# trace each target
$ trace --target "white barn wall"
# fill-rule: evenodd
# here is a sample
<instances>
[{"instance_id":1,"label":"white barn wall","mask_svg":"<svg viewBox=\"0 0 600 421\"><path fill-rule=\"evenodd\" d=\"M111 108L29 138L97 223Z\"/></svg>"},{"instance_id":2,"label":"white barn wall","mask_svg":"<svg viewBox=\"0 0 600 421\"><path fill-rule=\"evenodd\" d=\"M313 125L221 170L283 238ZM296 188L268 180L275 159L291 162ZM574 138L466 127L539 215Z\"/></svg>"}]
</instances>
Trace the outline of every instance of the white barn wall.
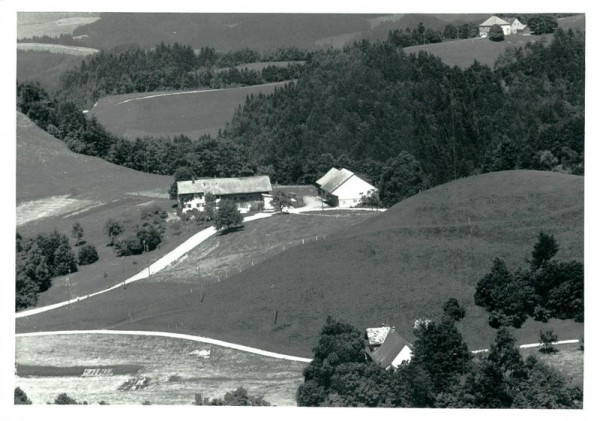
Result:
<instances>
[{"instance_id":1,"label":"white barn wall","mask_svg":"<svg viewBox=\"0 0 600 421\"><path fill-rule=\"evenodd\" d=\"M401 351L395 358L392 362L391 365L393 368L397 368L401 363L405 361L409 362L411 360L412 356L412 352L408 346L404 346L404 347Z\"/></svg>"},{"instance_id":2,"label":"white barn wall","mask_svg":"<svg viewBox=\"0 0 600 421\"><path fill-rule=\"evenodd\" d=\"M362 195L367 195L370 191L375 189L375 187L355 175L353 175L337 189L331 193L338 198L338 207L352 207L358 205Z\"/></svg>"}]
</instances>

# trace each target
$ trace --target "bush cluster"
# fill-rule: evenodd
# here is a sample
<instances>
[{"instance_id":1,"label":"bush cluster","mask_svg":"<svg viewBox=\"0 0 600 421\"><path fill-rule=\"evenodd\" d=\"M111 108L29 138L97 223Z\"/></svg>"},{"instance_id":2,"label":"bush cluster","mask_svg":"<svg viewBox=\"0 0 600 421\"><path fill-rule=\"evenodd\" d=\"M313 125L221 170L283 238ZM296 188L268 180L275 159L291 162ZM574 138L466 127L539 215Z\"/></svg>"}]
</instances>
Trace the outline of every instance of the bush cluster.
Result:
<instances>
[{"instance_id":1,"label":"bush cluster","mask_svg":"<svg viewBox=\"0 0 600 421\"><path fill-rule=\"evenodd\" d=\"M129 219L110 219L105 223L104 230L105 234L109 237L109 245L113 247L118 256L138 255L156 249L162 241L165 230L167 214L163 209L156 205L144 207L141 211L136 222Z\"/></svg>"}]
</instances>

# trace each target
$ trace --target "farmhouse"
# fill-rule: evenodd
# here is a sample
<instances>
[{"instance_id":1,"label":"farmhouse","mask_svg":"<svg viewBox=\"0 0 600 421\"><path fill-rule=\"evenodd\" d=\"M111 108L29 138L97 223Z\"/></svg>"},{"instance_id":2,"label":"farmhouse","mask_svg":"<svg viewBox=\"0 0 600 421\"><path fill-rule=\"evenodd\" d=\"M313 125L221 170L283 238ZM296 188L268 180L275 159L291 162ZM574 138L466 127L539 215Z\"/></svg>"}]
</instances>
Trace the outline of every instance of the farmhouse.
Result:
<instances>
[{"instance_id":1,"label":"farmhouse","mask_svg":"<svg viewBox=\"0 0 600 421\"><path fill-rule=\"evenodd\" d=\"M526 27L528 26L520 22L518 18L508 18L506 19L510 25L510 33L513 34L522 34Z\"/></svg>"},{"instance_id":2,"label":"farmhouse","mask_svg":"<svg viewBox=\"0 0 600 421\"><path fill-rule=\"evenodd\" d=\"M377 190L375 187L360 178L350 170L344 169L339 170L335 168L331 168L325 175L316 181L319 196L326 202L333 206L346 207L350 207L358 205L362 197L366 196Z\"/></svg>"},{"instance_id":3,"label":"farmhouse","mask_svg":"<svg viewBox=\"0 0 600 421\"><path fill-rule=\"evenodd\" d=\"M479 25L479 33L480 37L487 37L490 29L494 25L499 25L502 29L505 35L511 35L511 24L505 20L500 18L496 16L492 16Z\"/></svg>"},{"instance_id":4,"label":"farmhouse","mask_svg":"<svg viewBox=\"0 0 600 421\"><path fill-rule=\"evenodd\" d=\"M177 189L178 203L183 212L188 212L196 209L200 211L204 210L206 194L210 193L215 196L217 205L222 200L230 200L235 202L242 213L248 212L253 207L257 208L272 209L271 201L272 197L270 194L272 188L269 176L253 176L251 177L227 178L216 178L194 179L187 181L181 181L177 182Z\"/></svg>"},{"instance_id":5,"label":"farmhouse","mask_svg":"<svg viewBox=\"0 0 600 421\"><path fill-rule=\"evenodd\" d=\"M366 350L367 355L376 363L386 370L390 368L397 368L404 361L409 362L412 357L412 345L396 332L394 327L384 326L377 328L367 328L365 335L368 343Z\"/></svg>"}]
</instances>

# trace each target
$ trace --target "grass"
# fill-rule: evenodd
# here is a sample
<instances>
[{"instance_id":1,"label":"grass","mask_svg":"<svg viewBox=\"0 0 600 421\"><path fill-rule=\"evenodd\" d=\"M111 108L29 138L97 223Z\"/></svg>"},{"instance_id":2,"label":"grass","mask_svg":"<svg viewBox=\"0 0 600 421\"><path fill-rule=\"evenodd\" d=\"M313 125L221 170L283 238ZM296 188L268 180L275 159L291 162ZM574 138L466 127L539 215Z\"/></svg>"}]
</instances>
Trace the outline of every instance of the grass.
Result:
<instances>
[{"instance_id":1,"label":"grass","mask_svg":"<svg viewBox=\"0 0 600 421\"><path fill-rule=\"evenodd\" d=\"M54 54L64 54L84 57L85 56L97 53L99 50L91 48L75 46L41 43L17 43L17 50L25 51L29 51L48 52Z\"/></svg>"},{"instance_id":2,"label":"grass","mask_svg":"<svg viewBox=\"0 0 600 421\"><path fill-rule=\"evenodd\" d=\"M100 260L92 265L80 267L78 272L69 276L71 286L67 288L66 277L55 278L52 288L40 295L39 306L62 301L74 296L90 293L111 286L140 271L148 261L152 262L181 243L199 229L192 226L177 236L169 229L159 249L142 256L116 257L112 249L106 246L108 239L103 231L104 223L110 218L117 218L123 215L136 218L143 206L155 204L171 211L172 201L168 200L167 189L172 181L171 177L146 174L111 164L98 158L76 154L68 150L64 143L41 130L22 114L17 115L17 216L18 232L25 237L30 237L56 229L70 237L71 229L75 222L79 222L84 230L84 240L97 248Z\"/></svg>"},{"instance_id":3,"label":"grass","mask_svg":"<svg viewBox=\"0 0 600 421\"><path fill-rule=\"evenodd\" d=\"M17 51L17 80L20 82L33 81L37 81L46 89L52 91L58 89L61 74L68 70L80 65L83 58L79 56L61 53L54 53L38 51L26 51L21 49Z\"/></svg>"},{"instance_id":4,"label":"grass","mask_svg":"<svg viewBox=\"0 0 600 421\"><path fill-rule=\"evenodd\" d=\"M173 92L173 96L163 92L110 96L101 98L90 112L90 116L94 116L113 134L133 139L146 136L173 136L183 134L194 139L206 134L214 136L231 120L237 107L243 103L248 95L261 93L266 94L272 93L277 86L282 86L286 82L218 90L205 90L201 92L180 95L183 91Z\"/></svg>"},{"instance_id":5,"label":"grass","mask_svg":"<svg viewBox=\"0 0 600 421\"><path fill-rule=\"evenodd\" d=\"M393 324L403 336L413 340L411 326L417 317L437 318L441 316L442 303L454 296L467 310L467 318L458 324L470 349L488 348L496 333L487 325L487 313L472 303L476 283L489 269L495 256L503 258L511 269L516 269L530 253L539 230L553 233L559 245L558 259L583 259L583 177L536 171L508 171L467 178L434 188L406 200L385 212L312 244L289 249L222 282L204 288L191 288L185 284L140 282L127 288L53 312L51 318L46 315L17 320L17 331L104 328L162 330L203 335L271 350L309 357L327 315L349 321L360 329L385 323ZM584 325L568 321L553 320L546 324L529 320L515 334L519 343L536 342L540 329L552 329L563 339L582 337ZM323 218L323 223L328 223L335 218Z\"/></svg>"},{"instance_id":6,"label":"grass","mask_svg":"<svg viewBox=\"0 0 600 421\"><path fill-rule=\"evenodd\" d=\"M147 399L153 404L192 404L195 393L201 393L205 397L216 398L241 386L246 387L252 395L264 395L265 399L276 405L295 405L295 392L302 380L303 363L275 359L247 353L217 346L170 338L118 335L82 334L16 338L16 363L20 366L36 366L32 377L15 376L14 383L25 391L35 405L54 400L59 393L66 393L80 402L85 400L94 405L103 400L111 404L140 404ZM75 374L75 369L101 367L138 368L135 378L144 376L151 379L148 387L141 390L126 392L117 389L133 376L126 370L116 371L114 376L84 377L73 375L67 377L61 376L41 377L41 366L52 367L49 374L55 374L60 371ZM205 359L190 353L196 350L210 350L210 358Z\"/></svg>"},{"instance_id":7,"label":"grass","mask_svg":"<svg viewBox=\"0 0 600 421\"><path fill-rule=\"evenodd\" d=\"M270 218L259 220L246 224L242 230L233 234L219 235L212 237L190 252L186 258L150 278L149 282L181 282L196 286L202 286L226 279L266 260L289 248L310 244L317 241L321 241L329 235L372 217L374 213L363 213L349 218L338 218L324 222L323 218L315 218L308 215L276 215Z\"/></svg>"},{"instance_id":8,"label":"grass","mask_svg":"<svg viewBox=\"0 0 600 421\"><path fill-rule=\"evenodd\" d=\"M28 38L35 36L42 36L57 37L63 34L72 34L76 28L98 21L100 18L98 13L70 12L17 12L17 39Z\"/></svg>"},{"instance_id":9,"label":"grass","mask_svg":"<svg viewBox=\"0 0 600 421\"><path fill-rule=\"evenodd\" d=\"M257 71L260 72L267 67L271 66L282 67L287 67L294 64L304 64L304 61L273 61L269 62L257 62L241 64L235 67L240 70L244 69Z\"/></svg>"}]
</instances>

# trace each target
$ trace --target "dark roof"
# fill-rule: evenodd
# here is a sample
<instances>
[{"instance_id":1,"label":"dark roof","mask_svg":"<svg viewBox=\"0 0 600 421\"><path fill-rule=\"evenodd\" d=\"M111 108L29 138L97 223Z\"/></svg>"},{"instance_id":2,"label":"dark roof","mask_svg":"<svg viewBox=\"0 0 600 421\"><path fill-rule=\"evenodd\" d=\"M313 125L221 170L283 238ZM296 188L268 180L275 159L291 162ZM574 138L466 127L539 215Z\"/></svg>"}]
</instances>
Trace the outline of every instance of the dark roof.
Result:
<instances>
[{"instance_id":1,"label":"dark roof","mask_svg":"<svg viewBox=\"0 0 600 421\"><path fill-rule=\"evenodd\" d=\"M322 185L321 184L321 189L329 193L333 193L336 190L345 182L355 174L353 172L343 168L335 173Z\"/></svg>"},{"instance_id":2,"label":"dark roof","mask_svg":"<svg viewBox=\"0 0 600 421\"><path fill-rule=\"evenodd\" d=\"M269 176L254 176L252 177L224 178L209 178L186 181L181 181L177 182L178 194L211 193L215 195L237 194L250 193L259 193L270 192L272 188Z\"/></svg>"},{"instance_id":3,"label":"dark roof","mask_svg":"<svg viewBox=\"0 0 600 421\"><path fill-rule=\"evenodd\" d=\"M395 330L391 330L387 335L383 344L374 351L372 352L368 352L372 360L386 370L406 345L412 349L412 345L398 334Z\"/></svg>"}]
</instances>

